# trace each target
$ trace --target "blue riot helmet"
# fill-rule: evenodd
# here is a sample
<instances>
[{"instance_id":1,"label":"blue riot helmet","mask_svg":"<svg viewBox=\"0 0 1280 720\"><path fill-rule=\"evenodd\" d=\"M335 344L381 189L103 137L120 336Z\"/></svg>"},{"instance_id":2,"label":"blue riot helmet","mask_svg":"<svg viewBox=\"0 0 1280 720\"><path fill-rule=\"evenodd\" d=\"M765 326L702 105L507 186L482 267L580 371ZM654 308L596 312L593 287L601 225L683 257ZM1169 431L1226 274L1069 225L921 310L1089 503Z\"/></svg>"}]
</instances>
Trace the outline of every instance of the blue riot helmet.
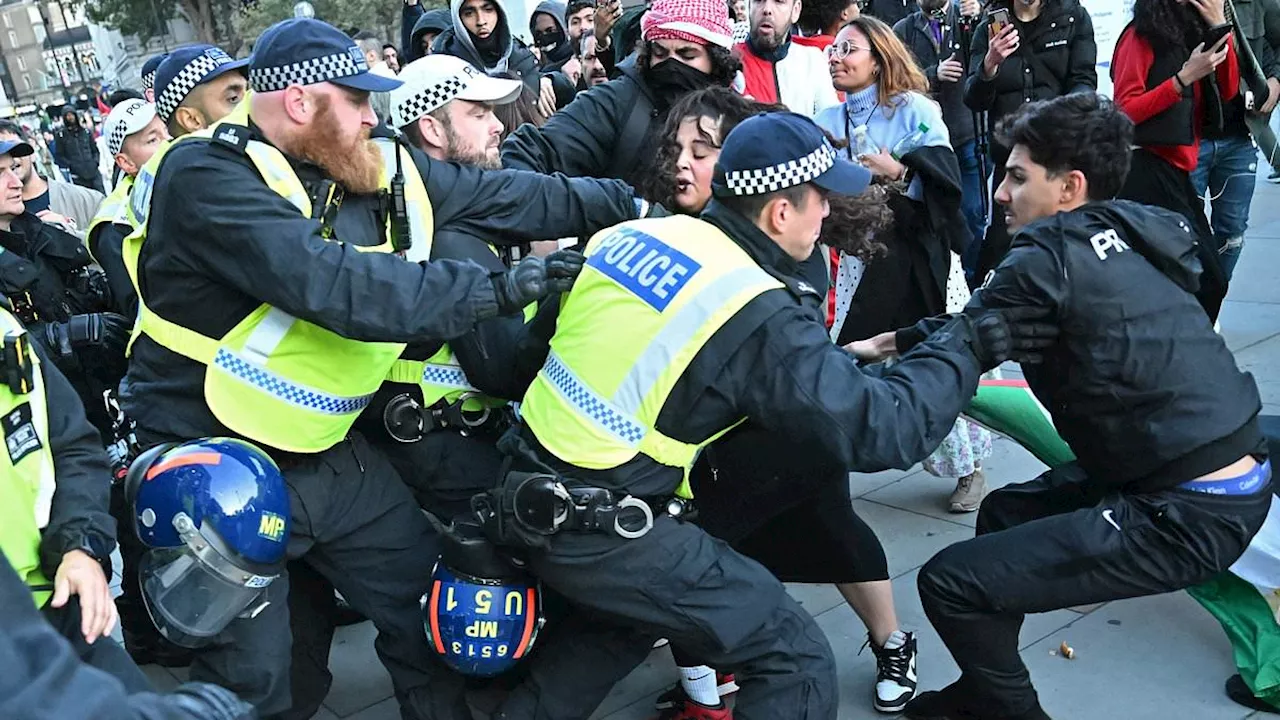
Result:
<instances>
[{"instance_id":1,"label":"blue riot helmet","mask_svg":"<svg viewBox=\"0 0 1280 720\"><path fill-rule=\"evenodd\" d=\"M478 524L460 520L443 533L443 551L433 571L430 589L421 599L425 628L429 644L448 666L465 676L490 677L506 672L531 651L544 621L540 589L536 580L504 558L484 536Z\"/></svg>"},{"instance_id":2,"label":"blue riot helmet","mask_svg":"<svg viewBox=\"0 0 1280 720\"><path fill-rule=\"evenodd\" d=\"M149 548L138 567L144 603L158 630L170 641L189 648L207 644L236 617L256 615L266 604L262 597L267 587L282 572L290 528L290 503L284 480L273 460L255 445L229 438L210 438L178 444L159 445L141 454L129 469L124 485L137 537Z\"/></svg>"}]
</instances>

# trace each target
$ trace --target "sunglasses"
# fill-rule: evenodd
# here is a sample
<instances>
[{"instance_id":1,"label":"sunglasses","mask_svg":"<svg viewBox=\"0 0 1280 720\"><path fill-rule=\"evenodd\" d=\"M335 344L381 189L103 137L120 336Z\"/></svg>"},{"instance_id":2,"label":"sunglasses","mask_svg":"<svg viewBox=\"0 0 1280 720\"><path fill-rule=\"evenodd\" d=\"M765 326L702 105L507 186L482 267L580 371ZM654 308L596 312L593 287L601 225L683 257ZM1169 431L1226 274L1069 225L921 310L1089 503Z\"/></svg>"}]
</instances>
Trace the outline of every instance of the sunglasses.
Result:
<instances>
[{"instance_id":1,"label":"sunglasses","mask_svg":"<svg viewBox=\"0 0 1280 720\"><path fill-rule=\"evenodd\" d=\"M865 50L869 51L870 48L860 46L847 39L831 44L826 51L827 58L839 61L856 52Z\"/></svg>"}]
</instances>

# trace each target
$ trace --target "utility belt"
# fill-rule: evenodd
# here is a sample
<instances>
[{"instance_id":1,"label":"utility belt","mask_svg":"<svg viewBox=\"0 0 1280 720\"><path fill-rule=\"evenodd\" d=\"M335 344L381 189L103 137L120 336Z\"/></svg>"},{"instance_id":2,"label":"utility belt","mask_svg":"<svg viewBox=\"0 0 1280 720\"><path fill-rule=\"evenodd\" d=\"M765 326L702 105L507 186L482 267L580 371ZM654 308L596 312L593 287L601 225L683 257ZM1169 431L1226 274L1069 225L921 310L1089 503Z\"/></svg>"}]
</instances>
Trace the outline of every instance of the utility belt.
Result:
<instances>
[{"instance_id":1,"label":"utility belt","mask_svg":"<svg viewBox=\"0 0 1280 720\"><path fill-rule=\"evenodd\" d=\"M638 497L621 491L603 488L557 473L534 458L534 462L545 471L525 472L507 470L499 487L472 497L471 506L487 536L496 544L524 548L546 548L550 537L562 532L599 533L627 539L639 539L652 530L656 518L664 515L676 519L689 519L694 515L691 502L674 496ZM534 455L526 442L519 437L517 428L501 437L498 448L510 456L530 459Z\"/></svg>"},{"instance_id":2,"label":"utility belt","mask_svg":"<svg viewBox=\"0 0 1280 720\"><path fill-rule=\"evenodd\" d=\"M464 393L455 401L450 403L443 399L425 407L409 393L397 394L387 402L383 413L384 427L392 438L403 443L412 443L423 439L427 434L441 430L451 430L467 436L499 437L513 425L514 417L510 405L469 410L463 408L467 400L482 397L477 393Z\"/></svg>"},{"instance_id":3,"label":"utility belt","mask_svg":"<svg viewBox=\"0 0 1280 720\"><path fill-rule=\"evenodd\" d=\"M106 450L110 465L113 485L123 482L132 463L142 451L136 435L136 423L125 414L120 406L113 390L108 390L103 393L104 405L108 415L112 420L112 439Z\"/></svg>"}]
</instances>

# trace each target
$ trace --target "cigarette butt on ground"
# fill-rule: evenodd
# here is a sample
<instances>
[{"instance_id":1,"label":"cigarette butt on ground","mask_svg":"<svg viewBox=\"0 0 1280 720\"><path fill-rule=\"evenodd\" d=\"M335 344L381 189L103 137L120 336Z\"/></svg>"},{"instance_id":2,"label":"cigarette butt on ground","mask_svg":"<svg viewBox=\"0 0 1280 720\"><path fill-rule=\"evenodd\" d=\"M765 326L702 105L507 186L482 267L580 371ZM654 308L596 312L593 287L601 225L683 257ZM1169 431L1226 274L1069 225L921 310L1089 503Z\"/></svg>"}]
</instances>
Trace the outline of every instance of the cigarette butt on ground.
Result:
<instances>
[{"instance_id":1,"label":"cigarette butt on ground","mask_svg":"<svg viewBox=\"0 0 1280 720\"><path fill-rule=\"evenodd\" d=\"M1074 659L1075 650L1068 645L1066 641L1063 641L1060 646L1059 651L1060 655L1068 659Z\"/></svg>"}]
</instances>

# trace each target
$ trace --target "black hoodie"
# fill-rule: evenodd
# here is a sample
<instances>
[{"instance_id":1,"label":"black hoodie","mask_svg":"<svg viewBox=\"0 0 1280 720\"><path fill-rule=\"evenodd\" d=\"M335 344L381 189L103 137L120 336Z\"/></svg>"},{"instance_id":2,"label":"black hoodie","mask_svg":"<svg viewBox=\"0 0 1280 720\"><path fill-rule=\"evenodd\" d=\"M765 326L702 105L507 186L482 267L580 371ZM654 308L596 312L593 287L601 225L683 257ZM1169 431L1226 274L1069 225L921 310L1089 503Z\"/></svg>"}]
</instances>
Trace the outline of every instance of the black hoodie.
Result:
<instances>
[{"instance_id":1,"label":"black hoodie","mask_svg":"<svg viewBox=\"0 0 1280 720\"><path fill-rule=\"evenodd\" d=\"M976 292L967 312L987 307L1047 307L1062 334L1041 365L1023 366L1028 383L1092 480L1101 485L1136 491L1165 489L1221 468L1262 447L1255 416L1262 405L1254 378L1237 367L1234 357L1194 296L1202 275L1193 235L1182 217L1172 212L1127 201L1097 202L1029 224L1015 235L1010 251L984 287Z\"/></svg>"}]
</instances>

